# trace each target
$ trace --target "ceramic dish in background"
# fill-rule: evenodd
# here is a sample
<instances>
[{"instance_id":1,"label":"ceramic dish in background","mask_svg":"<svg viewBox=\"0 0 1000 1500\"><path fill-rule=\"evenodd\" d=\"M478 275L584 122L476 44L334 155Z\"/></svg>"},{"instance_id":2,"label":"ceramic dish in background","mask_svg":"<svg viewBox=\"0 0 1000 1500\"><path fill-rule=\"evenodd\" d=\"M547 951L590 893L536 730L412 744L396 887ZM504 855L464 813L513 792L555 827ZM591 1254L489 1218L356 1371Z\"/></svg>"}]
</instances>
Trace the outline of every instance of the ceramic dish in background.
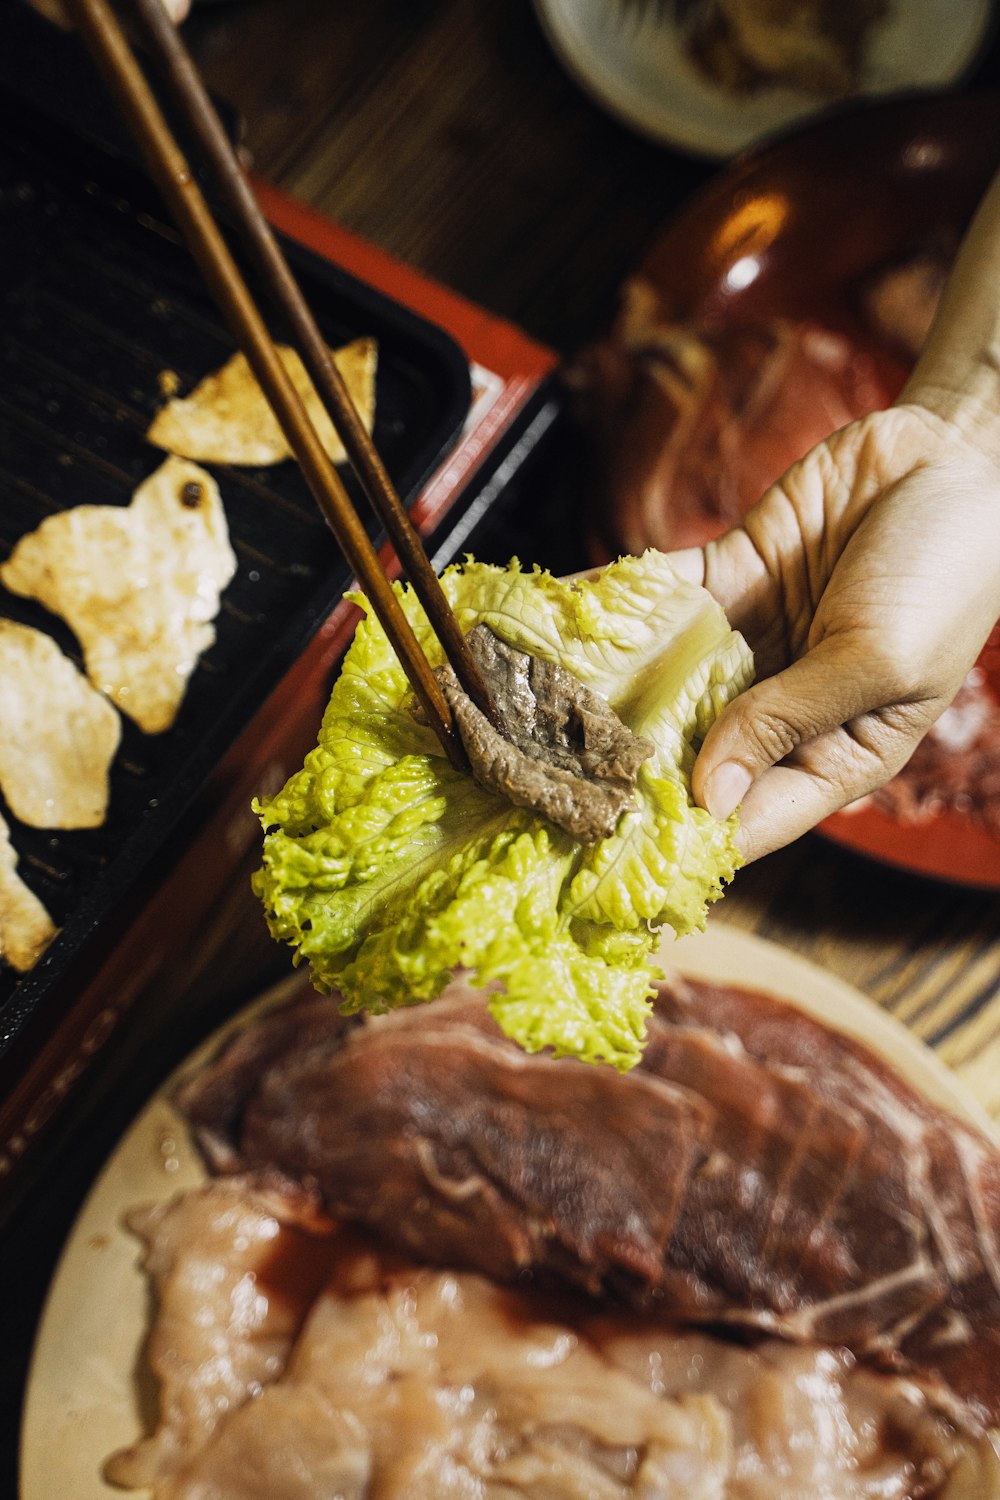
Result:
<instances>
[{"instance_id":1,"label":"ceramic dish in background","mask_svg":"<svg viewBox=\"0 0 1000 1500\"><path fill-rule=\"evenodd\" d=\"M738 93L714 84L691 59L678 32L671 5L660 0L535 0L536 10L553 50L576 81L601 105L635 129L657 141L712 158L727 158L759 139L829 106L832 97L789 86L769 86ZM876 96L916 88L934 89L949 86L968 72L984 46L992 25L993 0L975 0L956 6L953 0L894 0L888 19L873 28L856 93Z\"/></svg>"},{"instance_id":2,"label":"ceramic dish in background","mask_svg":"<svg viewBox=\"0 0 1000 1500\"><path fill-rule=\"evenodd\" d=\"M855 852L910 872L974 889L1000 890L1000 841L987 830L961 813L944 811L923 822L906 824L868 800L856 809L845 809L824 821L818 831L836 843Z\"/></svg>"},{"instance_id":3,"label":"ceramic dish in background","mask_svg":"<svg viewBox=\"0 0 1000 1500\"><path fill-rule=\"evenodd\" d=\"M169 1102L176 1079L159 1090L116 1149L84 1205L56 1271L39 1331L29 1379L23 1422L21 1500L49 1500L62 1495L78 1500L108 1500L123 1493L101 1479L101 1465L111 1452L136 1439L150 1410L150 1377L143 1374L142 1348L149 1314L147 1278L140 1265L141 1245L123 1226L123 1215L139 1204L164 1200L205 1180L204 1168L189 1140L186 1126ZM955 1075L907 1029L847 984L789 951L728 926L715 924L707 932L665 947L661 960L690 975L762 990L787 1000L881 1052L925 1096L996 1138L991 1120ZM185 1074L216 1050L221 1036L247 1020L246 1011L184 1065ZM305 985L296 977L251 1009L271 1004Z\"/></svg>"},{"instance_id":4,"label":"ceramic dish in background","mask_svg":"<svg viewBox=\"0 0 1000 1500\"><path fill-rule=\"evenodd\" d=\"M689 201L650 250L624 289L619 321L602 343L584 352L567 373L576 388L591 491L589 547L595 564L622 550L702 544L730 524L681 506L675 515L662 508L661 495L679 499L658 469L671 409L662 405L660 372L640 366L647 346L676 325L710 327L724 337L777 321L829 330L864 368L867 394L832 426L892 400L906 379L909 363L879 338L861 309L864 290L878 272L930 244L955 246L1000 160L1000 95L984 94L914 98L853 105L741 157ZM1000 888L1000 841L972 816L950 810L920 822L904 822L871 804L825 822L821 831L854 850L915 872L979 887ZM757 466L755 496L826 432L808 427L808 413L798 448L787 430L758 445L772 472ZM1000 663L980 662L988 689L1000 700ZM624 331L629 308L641 304L645 323L639 334ZM798 420L802 417L807 383L800 383Z\"/></svg>"}]
</instances>

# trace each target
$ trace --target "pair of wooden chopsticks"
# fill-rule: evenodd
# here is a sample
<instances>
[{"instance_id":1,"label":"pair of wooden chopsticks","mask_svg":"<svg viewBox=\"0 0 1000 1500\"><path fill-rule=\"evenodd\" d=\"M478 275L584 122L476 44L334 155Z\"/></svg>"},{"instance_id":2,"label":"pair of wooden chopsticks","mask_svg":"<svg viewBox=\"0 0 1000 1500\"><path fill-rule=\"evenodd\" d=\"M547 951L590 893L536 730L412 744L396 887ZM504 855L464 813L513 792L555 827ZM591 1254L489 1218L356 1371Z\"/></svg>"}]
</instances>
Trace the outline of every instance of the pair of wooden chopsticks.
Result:
<instances>
[{"instance_id":1,"label":"pair of wooden chopsticks","mask_svg":"<svg viewBox=\"0 0 1000 1500\"><path fill-rule=\"evenodd\" d=\"M451 764L462 770L468 765L448 704L379 561L378 556L276 350L265 323L137 61L109 0L65 0L65 7L93 55L187 244L276 416L316 500L352 570L361 583ZM198 143L215 186L278 309L286 316L304 363L330 413L363 490L386 527L398 557L464 690L492 721L496 718L491 696L416 531L396 493L277 242L255 200L224 129L183 41L159 0L131 0L128 7L178 109Z\"/></svg>"}]
</instances>

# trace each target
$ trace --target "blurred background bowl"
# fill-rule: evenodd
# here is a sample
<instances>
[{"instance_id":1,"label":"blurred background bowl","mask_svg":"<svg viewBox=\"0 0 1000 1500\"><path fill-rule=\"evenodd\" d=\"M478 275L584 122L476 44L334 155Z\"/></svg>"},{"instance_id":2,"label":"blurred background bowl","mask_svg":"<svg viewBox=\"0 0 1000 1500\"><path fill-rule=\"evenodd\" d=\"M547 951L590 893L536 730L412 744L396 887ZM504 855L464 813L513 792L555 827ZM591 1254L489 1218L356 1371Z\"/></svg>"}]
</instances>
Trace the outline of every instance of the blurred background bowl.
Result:
<instances>
[{"instance_id":1,"label":"blurred background bowl","mask_svg":"<svg viewBox=\"0 0 1000 1500\"><path fill-rule=\"evenodd\" d=\"M685 23L677 15L710 8L672 0L534 0L536 12L552 47L569 73L599 104L634 129L651 138L711 158L725 158L851 94L873 96L915 89L943 89L967 75L986 46L995 20L992 0L891 0L884 17L863 30L864 43L853 80L849 85L828 83L824 91L791 82L762 78L749 87L725 86L698 64L685 40ZM770 9L756 0L759 13ZM765 18L764 27L779 28Z\"/></svg>"},{"instance_id":2,"label":"blurred background bowl","mask_svg":"<svg viewBox=\"0 0 1000 1500\"><path fill-rule=\"evenodd\" d=\"M597 563L622 550L700 544L729 527L792 462L845 421L892 402L913 362L902 342L879 331L865 304L878 276L922 256L937 257L944 268L1000 160L1000 95L918 96L840 107L810 125L739 157L681 209L622 288L617 317L607 334L572 360L565 374L575 396L588 509L591 557Z\"/></svg>"},{"instance_id":3,"label":"blurred background bowl","mask_svg":"<svg viewBox=\"0 0 1000 1500\"><path fill-rule=\"evenodd\" d=\"M584 350L565 372L574 400L590 559L598 564L621 552L700 545L735 525L769 485L821 438L853 418L891 403L904 383L960 237L1000 162L1000 96L986 93L899 99L846 106L735 161L682 209L623 287L617 316L606 337ZM899 810L906 798L871 799L827 820L820 831L859 853L922 875L979 888L1000 889L1000 840L994 803L980 805L986 783L976 771L976 785L956 797L944 792L911 816ZM1000 655L995 644L986 647L976 668L979 689L1000 704ZM1000 744L976 751L990 786L998 779Z\"/></svg>"}]
</instances>

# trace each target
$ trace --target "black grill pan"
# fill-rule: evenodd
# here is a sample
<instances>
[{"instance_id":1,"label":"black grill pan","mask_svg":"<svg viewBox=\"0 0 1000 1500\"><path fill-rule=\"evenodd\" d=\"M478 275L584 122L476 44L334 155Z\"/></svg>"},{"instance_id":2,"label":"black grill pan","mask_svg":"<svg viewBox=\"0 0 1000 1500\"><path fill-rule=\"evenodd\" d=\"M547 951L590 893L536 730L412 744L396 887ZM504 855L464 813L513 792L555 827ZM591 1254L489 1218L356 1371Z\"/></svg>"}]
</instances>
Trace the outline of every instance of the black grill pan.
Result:
<instances>
[{"instance_id":1,"label":"black grill pan","mask_svg":"<svg viewBox=\"0 0 1000 1500\"><path fill-rule=\"evenodd\" d=\"M48 514L79 504L127 504L135 488L166 456L146 443L143 434L160 401L159 372L174 370L184 391L233 352L233 343L143 172L97 137L68 133L64 125L10 93L0 93L0 559ZM0 1057L163 844L211 769L338 600L349 581L348 571L293 462L258 470L208 465L220 485L239 571L223 596L215 646L201 659L173 730L147 737L127 721L113 772L109 817L99 830L65 833L26 829L3 808L25 877L62 929L43 960L23 979L0 966ZM286 243L285 248L325 336L333 346L365 333L379 339L375 442L402 497L411 500L459 431L469 404L468 362L456 344L442 332L318 257ZM47 631L81 665L73 634L47 611L0 588L0 614ZM374 537L380 530L364 501L358 503Z\"/></svg>"}]
</instances>

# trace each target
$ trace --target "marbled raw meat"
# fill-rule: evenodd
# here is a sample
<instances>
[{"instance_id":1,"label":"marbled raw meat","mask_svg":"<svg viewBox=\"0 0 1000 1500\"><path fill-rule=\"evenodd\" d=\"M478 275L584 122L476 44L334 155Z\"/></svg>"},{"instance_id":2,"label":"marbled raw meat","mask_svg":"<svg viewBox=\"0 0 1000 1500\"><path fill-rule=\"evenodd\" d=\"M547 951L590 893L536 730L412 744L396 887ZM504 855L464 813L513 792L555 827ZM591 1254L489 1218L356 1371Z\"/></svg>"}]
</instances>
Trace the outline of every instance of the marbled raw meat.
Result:
<instances>
[{"instance_id":1,"label":"marbled raw meat","mask_svg":"<svg viewBox=\"0 0 1000 1500\"><path fill-rule=\"evenodd\" d=\"M325 1036L321 1000L306 1001L305 1028L298 1038L294 1010L264 1022L185 1088L180 1100L216 1168L255 1171L313 1194L328 1213L367 1224L421 1260L470 1266L500 1281L561 1282L638 1307L668 1309L676 1318L846 1346L860 1359L931 1382L984 1424L1000 1422L1000 1152L990 1139L931 1104L865 1048L771 997L679 980L660 987L642 1064L627 1075L520 1051L500 1036L479 993L457 983L432 1007L346 1024L330 999Z\"/></svg>"},{"instance_id":2,"label":"marbled raw meat","mask_svg":"<svg viewBox=\"0 0 1000 1500\"><path fill-rule=\"evenodd\" d=\"M476 1273L415 1266L362 1234L337 1229L315 1237L307 1265L293 1206L259 1196L237 1178L180 1197L138 1218L159 1310L150 1339L152 1362L162 1381L157 1435L111 1460L107 1473L119 1484L152 1486L155 1500L562 1500L907 1500L995 1494L998 1467L987 1442L959 1432L910 1382L859 1367L847 1351L761 1340L751 1348L567 1297L545 1299L494 1285Z\"/></svg>"}]
</instances>

